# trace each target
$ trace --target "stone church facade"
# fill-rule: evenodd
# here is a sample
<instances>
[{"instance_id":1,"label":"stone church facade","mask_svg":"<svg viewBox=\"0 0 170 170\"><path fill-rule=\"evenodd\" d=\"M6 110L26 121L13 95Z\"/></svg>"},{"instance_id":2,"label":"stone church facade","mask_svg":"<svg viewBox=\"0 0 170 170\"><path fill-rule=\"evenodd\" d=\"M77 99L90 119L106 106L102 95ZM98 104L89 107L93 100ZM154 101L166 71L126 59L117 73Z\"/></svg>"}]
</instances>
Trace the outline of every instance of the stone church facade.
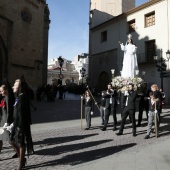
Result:
<instances>
[{"instance_id":1,"label":"stone church facade","mask_svg":"<svg viewBox=\"0 0 170 170\"><path fill-rule=\"evenodd\" d=\"M35 88L40 84L47 84L47 71L48 49L48 34L50 21L49 16L49 10L45 0L0 0L0 61L0 81L3 81L6 77L12 85L15 80L21 77L21 75L24 75L26 80L31 86Z\"/></svg>"}]
</instances>

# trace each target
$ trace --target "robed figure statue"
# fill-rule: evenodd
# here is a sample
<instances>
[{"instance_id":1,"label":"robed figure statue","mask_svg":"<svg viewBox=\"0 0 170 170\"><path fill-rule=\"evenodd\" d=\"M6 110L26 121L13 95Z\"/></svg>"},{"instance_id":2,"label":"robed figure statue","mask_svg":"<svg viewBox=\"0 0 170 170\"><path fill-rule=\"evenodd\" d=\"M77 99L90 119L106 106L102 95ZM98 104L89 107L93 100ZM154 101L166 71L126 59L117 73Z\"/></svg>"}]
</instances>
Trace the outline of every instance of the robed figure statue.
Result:
<instances>
[{"instance_id":1,"label":"robed figure statue","mask_svg":"<svg viewBox=\"0 0 170 170\"><path fill-rule=\"evenodd\" d=\"M123 68L122 66L121 76L124 78L134 78L136 73L136 70L138 70L137 56L136 55L137 48L133 43L132 37L129 33L128 38L126 45L123 45L123 43L119 42L121 47L121 50L124 51Z\"/></svg>"}]
</instances>

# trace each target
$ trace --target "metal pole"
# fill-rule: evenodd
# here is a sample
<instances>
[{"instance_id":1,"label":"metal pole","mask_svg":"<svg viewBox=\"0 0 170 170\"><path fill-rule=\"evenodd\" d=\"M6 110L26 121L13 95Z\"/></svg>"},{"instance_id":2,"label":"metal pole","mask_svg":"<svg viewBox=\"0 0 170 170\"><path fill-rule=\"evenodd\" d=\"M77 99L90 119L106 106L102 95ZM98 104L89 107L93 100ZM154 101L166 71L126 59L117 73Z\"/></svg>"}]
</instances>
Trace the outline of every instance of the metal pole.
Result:
<instances>
[{"instance_id":1,"label":"metal pole","mask_svg":"<svg viewBox=\"0 0 170 170\"><path fill-rule=\"evenodd\" d=\"M100 112L100 109L98 105L95 103L97 103L92 94L88 86L87 87L87 88L89 92L92 97L92 98L94 101L94 102L99 110Z\"/></svg>"},{"instance_id":2,"label":"metal pole","mask_svg":"<svg viewBox=\"0 0 170 170\"><path fill-rule=\"evenodd\" d=\"M163 60L162 59L163 59L161 55L161 89L163 90L163 74L162 76L163 73L162 68L162 64Z\"/></svg>"},{"instance_id":3,"label":"metal pole","mask_svg":"<svg viewBox=\"0 0 170 170\"><path fill-rule=\"evenodd\" d=\"M82 128L82 118L83 106L83 96L81 96L81 109L80 118L81 116L80 124L81 130Z\"/></svg>"}]
</instances>

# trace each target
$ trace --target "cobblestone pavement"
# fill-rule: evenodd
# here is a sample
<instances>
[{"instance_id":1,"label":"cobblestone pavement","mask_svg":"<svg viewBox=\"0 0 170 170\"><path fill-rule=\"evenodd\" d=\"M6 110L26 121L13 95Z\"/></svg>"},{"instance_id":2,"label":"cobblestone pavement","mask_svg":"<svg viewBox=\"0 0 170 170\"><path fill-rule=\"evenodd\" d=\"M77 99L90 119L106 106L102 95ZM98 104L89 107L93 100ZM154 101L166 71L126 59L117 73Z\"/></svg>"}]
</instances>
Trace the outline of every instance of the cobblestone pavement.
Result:
<instances>
[{"instance_id":1,"label":"cobblestone pavement","mask_svg":"<svg viewBox=\"0 0 170 170\"><path fill-rule=\"evenodd\" d=\"M99 113L94 117L92 119L92 127L89 131L84 130L85 124L85 120L83 120L83 127L81 130L79 117L80 117L80 100L58 100L50 104L46 102L35 103L37 107L37 111L32 113L33 124L32 127L32 135L34 143L35 154L30 156L27 159L27 165L24 169L51 170L55 170L88 169L97 169L99 170L104 168L109 170L114 168L107 168L107 164L112 163L122 155L133 155L150 146L160 144L169 139L170 130L169 123L170 118L169 109L164 109L162 116L162 120L160 137L156 139L154 133L151 134L151 138L147 140L143 140L146 133L146 121L143 121L142 127L137 129L137 136L133 138L131 131L132 131L131 124L127 123L124 131L124 135L120 136L116 136L112 129L112 115L110 118L110 122L109 126L105 132L100 130L100 121ZM18 158L12 159L10 158L14 153L13 149L6 142L0 155L0 170L14 170L18 164ZM131 165L122 166L125 158L122 161L121 168L115 168L116 169L128 169ZM118 114L118 120L120 120L120 114ZM105 163L105 166L101 163Z\"/></svg>"}]
</instances>

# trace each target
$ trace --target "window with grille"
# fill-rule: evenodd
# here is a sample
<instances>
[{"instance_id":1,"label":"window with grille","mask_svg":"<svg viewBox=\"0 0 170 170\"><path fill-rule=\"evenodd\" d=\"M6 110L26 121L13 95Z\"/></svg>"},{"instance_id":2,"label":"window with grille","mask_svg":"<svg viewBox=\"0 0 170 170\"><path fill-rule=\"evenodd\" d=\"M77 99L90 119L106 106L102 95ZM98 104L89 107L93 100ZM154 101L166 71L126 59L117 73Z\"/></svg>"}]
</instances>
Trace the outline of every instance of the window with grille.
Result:
<instances>
[{"instance_id":1,"label":"window with grille","mask_svg":"<svg viewBox=\"0 0 170 170\"><path fill-rule=\"evenodd\" d=\"M149 27L150 26L155 25L155 12L151 12L151 13L145 15L145 27Z\"/></svg>"},{"instance_id":2,"label":"window with grille","mask_svg":"<svg viewBox=\"0 0 170 170\"><path fill-rule=\"evenodd\" d=\"M101 31L101 42L103 42L107 41L107 31L103 31L102 33Z\"/></svg>"},{"instance_id":3,"label":"window with grille","mask_svg":"<svg viewBox=\"0 0 170 170\"><path fill-rule=\"evenodd\" d=\"M135 19L128 22L128 32L130 33L135 31L135 27L136 23L135 25Z\"/></svg>"},{"instance_id":4,"label":"window with grille","mask_svg":"<svg viewBox=\"0 0 170 170\"><path fill-rule=\"evenodd\" d=\"M145 42L146 56L146 62L152 62L155 60L153 58L156 52L156 49L155 40L149 40L151 41L147 41Z\"/></svg>"}]
</instances>

